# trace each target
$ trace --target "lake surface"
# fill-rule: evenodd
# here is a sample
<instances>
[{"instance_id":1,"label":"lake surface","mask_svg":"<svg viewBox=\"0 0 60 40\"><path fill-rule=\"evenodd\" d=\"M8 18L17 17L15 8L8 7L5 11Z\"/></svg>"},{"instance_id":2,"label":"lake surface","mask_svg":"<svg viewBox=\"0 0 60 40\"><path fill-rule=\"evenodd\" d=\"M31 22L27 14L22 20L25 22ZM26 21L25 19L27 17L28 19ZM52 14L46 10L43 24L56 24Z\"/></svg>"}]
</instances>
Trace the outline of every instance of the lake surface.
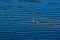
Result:
<instances>
[{"instance_id":1,"label":"lake surface","mask_svg":"<svg viewBox=\"0 0 60 40\"><path fill-rule=\"evenodd\" d=\"M0 40L60 40L60 0L0 0Z\"/></svg>"}]
</instances>

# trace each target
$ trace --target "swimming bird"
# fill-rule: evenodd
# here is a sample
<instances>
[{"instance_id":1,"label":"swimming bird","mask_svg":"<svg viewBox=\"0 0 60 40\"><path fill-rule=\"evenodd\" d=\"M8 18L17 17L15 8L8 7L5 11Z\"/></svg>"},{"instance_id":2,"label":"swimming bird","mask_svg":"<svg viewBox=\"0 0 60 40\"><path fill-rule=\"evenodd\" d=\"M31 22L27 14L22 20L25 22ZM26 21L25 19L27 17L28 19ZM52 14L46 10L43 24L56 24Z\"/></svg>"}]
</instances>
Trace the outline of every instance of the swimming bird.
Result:
<instances>
[{"instance_id":1,"label":"swimming bird","mask_svg":"<svg viewBox=\"0 0 60 40\"><path fill-rule=\"evenodd\" d=\"M35 24L40 23L38 21L34 20L33 19L32 23Z\"/></svg>"}]
</instances>

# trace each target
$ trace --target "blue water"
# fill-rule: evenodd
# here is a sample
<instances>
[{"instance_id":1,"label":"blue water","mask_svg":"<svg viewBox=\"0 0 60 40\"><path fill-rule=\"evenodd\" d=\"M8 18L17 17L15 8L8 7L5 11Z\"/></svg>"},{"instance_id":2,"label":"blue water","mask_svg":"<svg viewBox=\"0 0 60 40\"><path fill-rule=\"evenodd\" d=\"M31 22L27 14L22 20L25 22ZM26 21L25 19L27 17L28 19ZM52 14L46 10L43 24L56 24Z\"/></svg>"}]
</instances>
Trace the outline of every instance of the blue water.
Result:
<instances>
[{"instance_id":1,"label":"blue water","mask_svg":"<svg viewBox=\"0 0 60 40\"><path fill-rule=\"evenodd\" d=\"M0 40L60 40L60 0L0 0ZM33 20L38 21L38 23L33 23Z\"/></svg>"}]
</instances>

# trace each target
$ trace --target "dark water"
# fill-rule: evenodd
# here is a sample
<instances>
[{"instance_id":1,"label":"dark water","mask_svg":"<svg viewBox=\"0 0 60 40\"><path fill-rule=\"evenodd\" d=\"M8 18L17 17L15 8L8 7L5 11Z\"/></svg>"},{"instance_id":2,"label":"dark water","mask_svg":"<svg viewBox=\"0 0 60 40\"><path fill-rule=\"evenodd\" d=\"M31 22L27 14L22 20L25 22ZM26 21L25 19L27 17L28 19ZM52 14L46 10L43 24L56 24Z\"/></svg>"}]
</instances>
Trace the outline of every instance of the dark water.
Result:
<instances>
[{"instance_id":1,"label":"dark water","mask_svg":"<svg viewBox=\"0 0 60 40\"><path fill-rule=\"evenodd\" d=\"M0 40L60 40L60 0L0 0ZM34 21L36 22L33 22Z\"/></svg>"}]
</instances>

